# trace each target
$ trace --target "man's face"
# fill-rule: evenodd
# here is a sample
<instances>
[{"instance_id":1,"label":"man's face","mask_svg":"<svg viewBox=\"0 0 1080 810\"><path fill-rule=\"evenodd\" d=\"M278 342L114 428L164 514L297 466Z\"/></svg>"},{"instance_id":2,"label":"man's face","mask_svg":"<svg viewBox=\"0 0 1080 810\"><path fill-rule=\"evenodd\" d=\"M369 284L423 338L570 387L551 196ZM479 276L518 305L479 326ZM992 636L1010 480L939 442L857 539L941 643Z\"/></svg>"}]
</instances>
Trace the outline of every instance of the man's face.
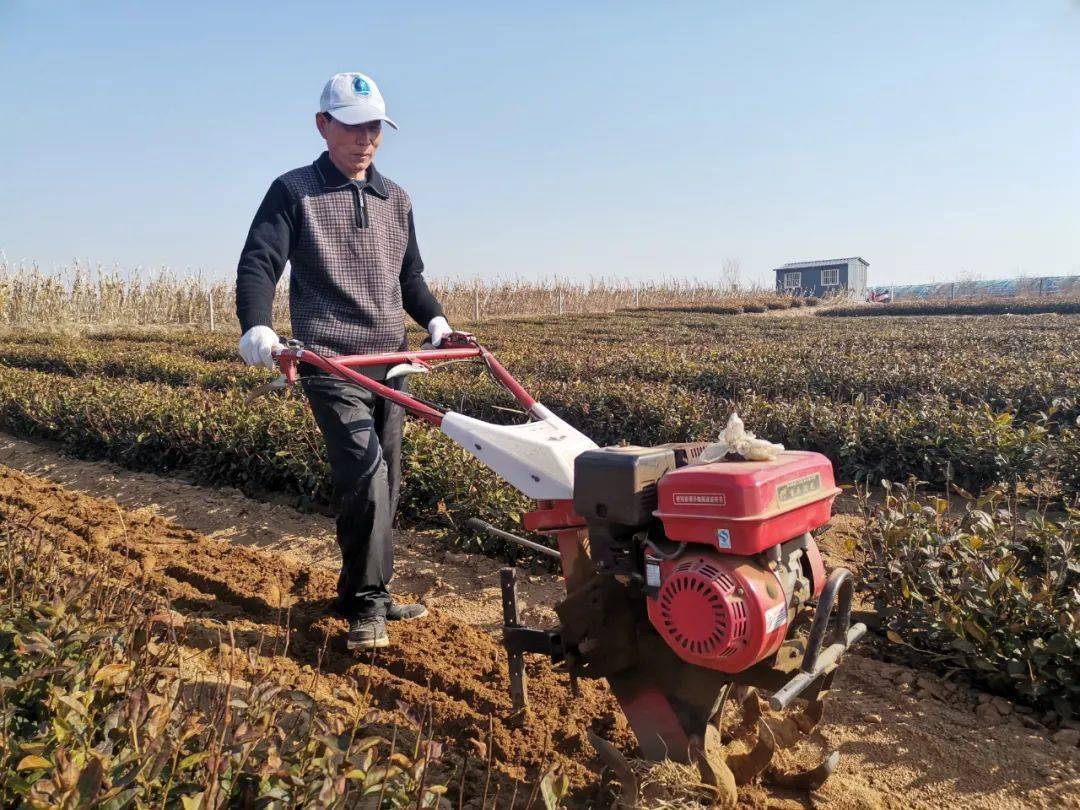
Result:
<instances>
[{"instance_id":1,"label":"man's face","mask_svg":"<svg viewBox=\"0 0 1080 810\"><path fill-rule=\"evenodd\" d=\"M382 137L381 121L377 121L353 125L344 124L325 113L317 113L316 118L317 128L325 140L331 160L349 179L357 179L363 175L371 164Z\"/></svg>"}]
</instances>

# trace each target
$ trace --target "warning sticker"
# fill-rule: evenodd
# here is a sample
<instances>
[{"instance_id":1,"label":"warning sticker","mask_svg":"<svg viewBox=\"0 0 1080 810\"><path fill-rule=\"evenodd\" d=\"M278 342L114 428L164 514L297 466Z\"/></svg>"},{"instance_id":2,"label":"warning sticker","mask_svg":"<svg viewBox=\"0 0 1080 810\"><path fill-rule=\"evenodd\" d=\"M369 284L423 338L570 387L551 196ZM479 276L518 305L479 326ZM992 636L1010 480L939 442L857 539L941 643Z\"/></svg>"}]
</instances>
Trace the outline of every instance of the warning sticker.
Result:
<instances>
[{"instance_id":1,"label":"warning sticker","mask_svg":"<svg viewBox=\"0 0 1080 810\"><path fill-rule=\"evenodd\" d=\"M658 563L646 562L646 583L648 587L659 587L661 582L660 567Z\"/></svg>"},{"instance_id":2,"label":"warning sticker","mask_svg":"<svg viewBox=\"0 0 1080 810\"><path fill-rule=\"evenodd\" d=\"M717 544L720 549L731 549L731 544L730 531L726 529L718 529L716 533Z\"/></svg>"},{"instance_id":3,"label":"warning sticker","mask_svg":"<svg viewBox=\"0 0 1080 810\"><path fill-rule=\"evenodd\" d=\"M767 633L773 632L787 623L787 610L786 605L781 603L774 606L766 611L764 615L765 621L765 629Z\"/></svg>"}]
</instances>

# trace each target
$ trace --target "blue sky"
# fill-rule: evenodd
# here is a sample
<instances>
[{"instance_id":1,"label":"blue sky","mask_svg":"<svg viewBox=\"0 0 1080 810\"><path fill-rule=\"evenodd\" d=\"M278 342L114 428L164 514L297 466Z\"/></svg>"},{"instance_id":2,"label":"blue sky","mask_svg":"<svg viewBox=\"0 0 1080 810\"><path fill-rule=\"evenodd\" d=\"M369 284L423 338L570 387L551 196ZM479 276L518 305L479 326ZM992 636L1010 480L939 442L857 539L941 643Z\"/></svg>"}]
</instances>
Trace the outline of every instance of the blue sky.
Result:
<instances>
[{"instance_id":1,"label":"blue sky","mask_svg":"<svg viewBox=\"0 0 1080 810\"><path fill-rule=\"evenodd\" d=\"M859 254L870 260L870 283L1080 273L1080 7L1076 0L908 2L512 3L154 3L0 0L0 248L10 261L36 261L46 268L79 260L230 276L255 208L273 177L315 158L322 148L312 118L324 80L338 70L366 70L378 80L401 131L388 131L376 163L411 193L427 273L441 277L716 278L724 259L739 259L746 280L763 282L783 262Z\"/></svg>"}]
</instances>

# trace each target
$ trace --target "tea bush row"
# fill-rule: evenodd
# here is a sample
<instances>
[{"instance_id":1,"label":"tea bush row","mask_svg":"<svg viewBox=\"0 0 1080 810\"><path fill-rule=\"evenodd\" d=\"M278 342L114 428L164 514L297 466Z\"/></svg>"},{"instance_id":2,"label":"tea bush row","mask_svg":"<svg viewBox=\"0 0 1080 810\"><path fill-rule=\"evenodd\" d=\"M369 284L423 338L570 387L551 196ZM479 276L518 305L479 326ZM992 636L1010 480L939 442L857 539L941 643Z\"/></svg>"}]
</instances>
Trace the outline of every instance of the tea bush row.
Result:
<instances>
[{"instance_id":1,"label":"tea bush row","mask_svg":"<svg viewBox=\"0 0 1080 810\"><path fill-rule=\"evenodd\" d=\"M249 491L291 491L309 503L328 503L331 489L323 444L301 395L265 398L246 405L243 390L211 391L98 377L72 378L35 371L0 369L0 427L18 435L39 436L61 443L69 452L85 457L106 458L132 468L164 472L182 472L200 481L238 486ZM995 482L1038 478L1054 467L1059 449L1055 438L1038 425L1020 424L987 408L960 408L947 401L926 399L917 404L856 403L839 405L810 398L775 402L760 397L742 399L737 405L750 426L790 447L818 450L831 457L842 480L867 480L914 475L941 485L950 479L974 491ZM706 395L668 389L651 398L633 382L607 390L577 382L549 386L543 401L603 445L624 440L644 444L712 438L727 419L733 403ZM527 502L439 432L410 420L404 442L403 514L415 522L454 527L477 515L510 529ZM483 418L507 421L493 382L481 377L463 403L454 397L460 390L448 380L445 392L433 376L427 391ZM501 544L488 545L485 550L501 550Z\"/></svg>"},{"instance_id":2,"label":"tea bush row","mask_svg":"<svg viewBox=\"0 0 1080 810\"><path fill-rule=\"evenodd\" d=\"M1055 710L1065 720L1080 708L1080 565L1077 561L1080 541L1080 512L1071 509L1057 514L1019 513L1009 506L1004 492L992 490L956 511L941 498L921 499L909 488L891 485L884 505L869 524L873 557L868 567L870 588L890 639L919 662L950 670L960 669L991 690L1017 695L1028 702Z\"/></svg>"},{"instance_id":3,"label":"tea bush row","mask_svg":"<svg viewBox=\"0 0 1080 810\"><path fill-rule=\"evenodd\" d=\"M234 486L253 494L273 491L297 494L299 505L328 504L331 498L331 483L324 445L301 395L267 398L246 405L243 391L216 392L102 378L72 379L40 372L0 369L0 428L18 435L48 439L76 457L110 460L132 469L184 475L200 483ZM508 551L506 543L460 530L464 521L475 515L506 529L515 529L526 500L440 433L410 420L406 425L403 447L402 514L416 525L427 525L466 548L500 555Z\"/></svg>"},{"instance_id":4,"label":"tea bush row","mask_svg":"<svg viewBox=\"0 0 1080 810\"><path fill-rule=\"evenodd\" d=\"M883 326L870 322L705 317L685 314L663 318L635 313L596 320L572 316L552 322L541 318L485 324L480 337L529 388L541 391L551 381L590 380L599 388L623 380L635 380L655 388L672 387L734 399L749 393L780 400L812 395L843 402L878 398L890 402L937 394L970 405L988 404L997 411L1009 411L1026 422L1052 409L1066 421L1080 414L1075 392L1080 389L1080 319L1023 319L1023 323L994 322L990 319L951 319L939 327L924 322L898 321ZM12 366L74 374L93 373L173 384L223 388L257 379L237 365L234 336L182 333L174 338L144 331L96 334L94 340L69 340L28 344L16 338L5 345L5 362ZM1054 404L1072 396L1072 411Z\"/></svg>"},{"instance_id":5,"label":"tea bush row","mask_svg":"<svg viewBox=\"0 0 1080 810\"><path fill-rule=\"evenodd\" d=\"M887 304L841 306L823 310L816 314L831 317L897 316L970 315L1020 315L1049 313L1080 314L1080 298L1048 296L1044 298L1015 298L1011 299L989 298L980 298L965 300L931 300L903 301Z\"/></svg>"}]
</instances>

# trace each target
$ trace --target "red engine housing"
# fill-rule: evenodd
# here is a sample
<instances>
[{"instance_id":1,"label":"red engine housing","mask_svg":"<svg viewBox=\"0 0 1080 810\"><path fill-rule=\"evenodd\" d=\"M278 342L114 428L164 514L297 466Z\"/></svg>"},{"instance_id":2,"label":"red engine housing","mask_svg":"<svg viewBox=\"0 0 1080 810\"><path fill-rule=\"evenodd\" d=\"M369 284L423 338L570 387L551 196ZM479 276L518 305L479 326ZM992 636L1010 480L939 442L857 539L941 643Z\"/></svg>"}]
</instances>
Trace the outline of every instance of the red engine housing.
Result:
<instances>
[{"instance_id":1,"label":"red engine housing","mask_svg":"<svg viewBox=\"0 0 1080 810\"><path fill-rule=\"evenodd\" d=\"M646 553L646 583L651 593L647 606L650 622L680 658L692 664L729 673L741 672L775 652L783 642L797 606L823 588L824 564L814 541L788 543L827 523L837 492L829 459L817 453L790 451L769 462L723 462L684 466L665 474L658 483L659 509L653 514L662 521L667 539L691 545L675 559L663 560Z\"/></svg>"},{"instance_id":2,"label":"red engine housing","mask_svg":"<svg viewBox=\"0 0 1080 810\"><path fill-rule=\"evenodd\" d=\"M726 672L739 672L775 652L784 640L789 620L785 594L777 576L751 559L707 552L687 553L673 561L659 561L660 583L658 592L647 600L650 621L680 658L690 663ZM647 559L647 565L657 564Z\"/></svg>"}]
</instances>

